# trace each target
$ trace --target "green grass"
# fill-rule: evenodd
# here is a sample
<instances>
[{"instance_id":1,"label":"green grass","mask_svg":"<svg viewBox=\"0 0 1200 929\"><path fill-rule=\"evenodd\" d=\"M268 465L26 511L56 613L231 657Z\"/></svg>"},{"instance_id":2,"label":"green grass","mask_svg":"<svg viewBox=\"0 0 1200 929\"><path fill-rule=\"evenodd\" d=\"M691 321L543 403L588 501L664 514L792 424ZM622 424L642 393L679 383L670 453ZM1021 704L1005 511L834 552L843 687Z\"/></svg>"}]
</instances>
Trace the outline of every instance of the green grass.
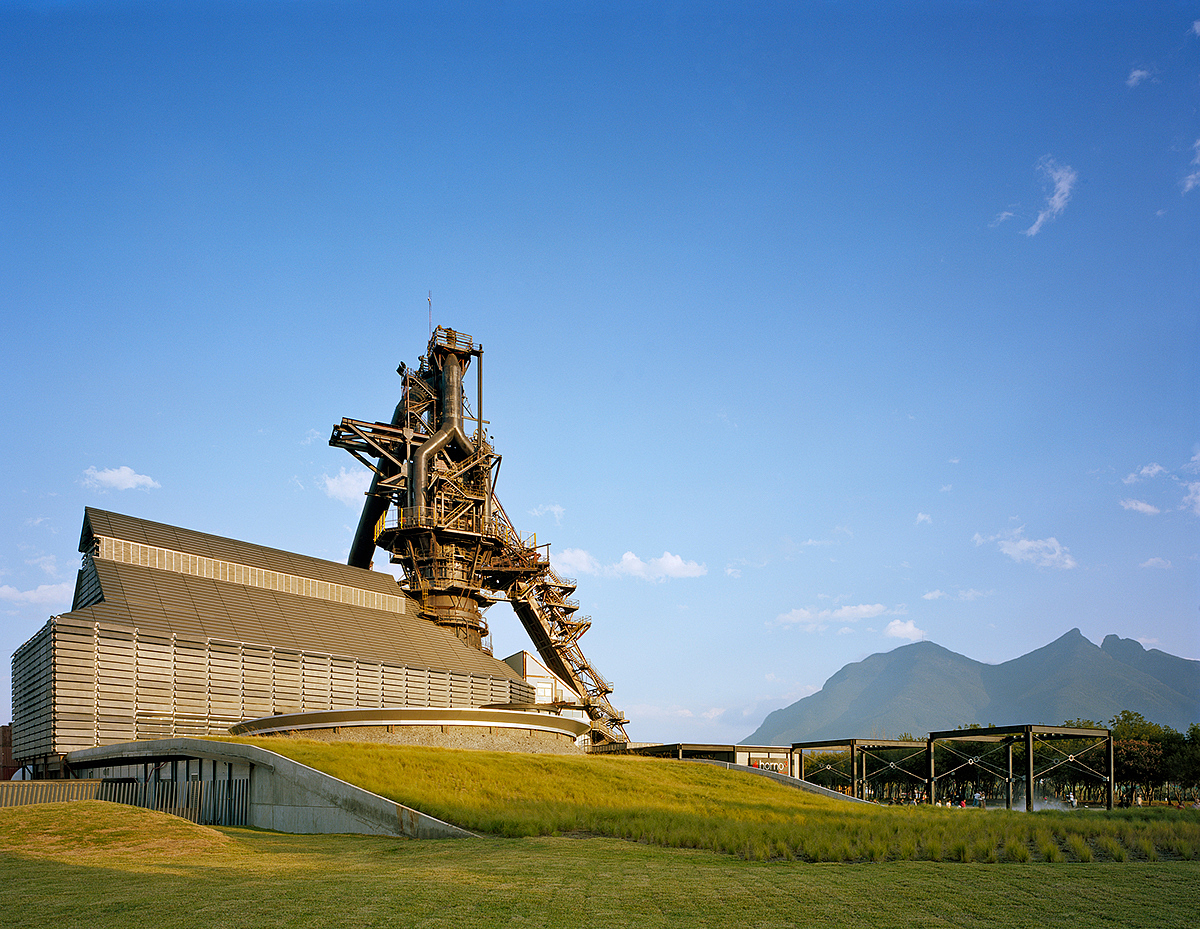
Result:
<instances>
[{"instance_id":1,"label":"green grass","mask_svg":"<svg viewBox=\"0 0 1200 929\"><path fill-rule=\"evenodd\" d=\"M332 743L284 739L239 739L269 749L474 832L503 837L574 835L605 836L673 848L705 849L750 860L796 860L812 862L947 861L970 863L1174 861L1193 858L1200 845L1200 811L1164 808L1112 811L1045 811L1032 814L1010 811L853 804L786 787L758 776L700 764L626 756L564 756L482 752L359 743Z\"/></svg>"},{"instance_id":2,"label":"green grass","mask_svg":"<svg viewBox=\"0 0 1200 929\"><path fill-rule=\"evenodd\" d=\"M200 827L161 814L99 802L83 802L0 810L0 916L6 929L124 929L142 924L160 929L203 926L298 927L408 927L517 926L621 929L690 926L949 927L1042 927L1052 922L1082 929L1117 926L1191 929L1200 900L1200 862L985 865L901 861L852 865L775 860L761 863L697 850L678 850L607 838L525 837L420 842L357 836L288 836L250 830Z\"/></svg>"}]
</instances>

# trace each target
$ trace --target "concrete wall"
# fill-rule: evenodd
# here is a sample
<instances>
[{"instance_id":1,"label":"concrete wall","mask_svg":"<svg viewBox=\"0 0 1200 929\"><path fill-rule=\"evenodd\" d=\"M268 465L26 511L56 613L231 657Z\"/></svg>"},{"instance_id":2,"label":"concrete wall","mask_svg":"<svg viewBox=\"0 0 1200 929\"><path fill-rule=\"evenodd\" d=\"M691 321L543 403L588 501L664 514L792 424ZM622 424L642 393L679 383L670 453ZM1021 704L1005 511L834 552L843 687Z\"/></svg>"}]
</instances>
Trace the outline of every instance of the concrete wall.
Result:
<instances>
[{"instance_id":1,"label":"concrete wall","mask_svg":"<svg viewBox=\"0 0 1200 929\"><path fill-rule=\"evenodd\" d=\"M144 775L147 764L155 767L160 780L170 761L187 763L174 765L172 770L190 772L196 767L203 781L214 777L250 777L249 826L288 833L348 833L429 838L469 837L473 834L257 746L184 738L174 738L89 748L71 753L66 760L77 774L103 773L107 777Z\"/></svg>"}]
</instances>

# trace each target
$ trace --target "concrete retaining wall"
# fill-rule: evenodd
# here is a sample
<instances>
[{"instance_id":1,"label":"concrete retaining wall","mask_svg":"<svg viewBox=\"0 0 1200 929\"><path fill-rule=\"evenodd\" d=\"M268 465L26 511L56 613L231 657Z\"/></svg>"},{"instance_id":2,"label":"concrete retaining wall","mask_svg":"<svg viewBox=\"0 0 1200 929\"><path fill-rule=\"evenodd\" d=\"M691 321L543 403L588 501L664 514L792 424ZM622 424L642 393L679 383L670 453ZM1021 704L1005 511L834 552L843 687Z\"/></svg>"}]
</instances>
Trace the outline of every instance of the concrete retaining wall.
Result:
<instances>
[{"instance_id":1,"label":"concrete retaining wall","mask_svg":"<svg viewBox=\"0 0 1200 929\"><path fill-rule=\"evenodd\" d=\"M176 738L97 747L69 753L67 760L73 770L82 773L107 768L107 776L119 775L119 768L135 775L147 765L156 765L160 773L167 761L197 761L202 779L210 769L217 779L248 776L250 781L249 826L287 833L348 833L429 838L473 837L471 833L257 746L186 738Z\"/></svg>"},{"instance_id":2,"label":"concrete retaining wall","mask_svg":"<svg viewBox=\"0 0 1200 929\"><path fill-rule=\"evenodd\" d=\"M870 801L858 799L820 786L813 783L788 776L784 774L750 766L704 759L684 759L700 763L713 765L731 770L741 771L770 779L785 786L834 799L855 803L869 803Z\"/></svg>"}]
</instances>

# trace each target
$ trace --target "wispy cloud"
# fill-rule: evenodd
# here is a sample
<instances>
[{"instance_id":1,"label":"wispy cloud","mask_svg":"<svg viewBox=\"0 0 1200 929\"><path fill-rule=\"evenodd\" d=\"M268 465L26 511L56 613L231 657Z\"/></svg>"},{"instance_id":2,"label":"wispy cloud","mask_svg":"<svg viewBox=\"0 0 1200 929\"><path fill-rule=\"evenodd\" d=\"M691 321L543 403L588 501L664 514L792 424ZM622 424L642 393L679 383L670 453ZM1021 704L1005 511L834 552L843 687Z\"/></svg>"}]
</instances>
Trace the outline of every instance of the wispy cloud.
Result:
<instances>
[{"instance_id":1,"label":"wispy cloud","mask_svg":"<svg viewBox=\"0 0 1200 929\"><path fill-rule=\"evenodd\" d=\"M1014 212L1010 210L1005 210L996 215L988 224L989 228L994 228L1006 221L1014 217Z\"/></svg>"},{"instance_id":2,"label":"wispy cloud","mask_svg":"<svg viewBox=\"0 0 1200 929\"><path fill-rule=\"evenodd\" d=\"M932 523L932 519L930 515L922 512L918 512L915 522L916 526L922 523Z\"/></svg>"},{"instance_id":3,"label":"wispy cloud","mask_svg":"<svg viewBox=\"0 0 1200 929\"><path fill-rule=\"evenodd\" d=\"M598 575L602 569L598 561L585 550L568 548L557 552L551 549L551 560L555 568L570 576L581 574L588 575Z\"/></svg>"},{"instance_id":4,"label":"wispy cloud","mask_svg":"<svg viewBox=\"0 0 1200 929\"><path fill-rule=\"evenodd\" d=\"M564 508L556 504L542 504L529 511L530 516L539 517L548 513L554 516L556 524L560 523L561 519L565 512Z\"/></svg>"},{"instance_id":5,"label":"wispy cloud","mask_svg":"<svg viewBox=\"0 0 1200 929\"><path fill-rule=\"evenodd\" d=\"M617 564L609 566L605 573L629 576L658 581L670 578L682 578L704 576L707 572L706 566L693 561L686 561L681 557L664 551L663 556L644 561L632 552L626 552Z\"/></svg>"},{"instance_id":6,"label":"wispy cloud","mask_svg":"<svg viewBox=\"0 0 1200 929\"><path fill-rule=\"evenodd\" d=\"M884 636L905 639L911 642L926 639L927 635L925 631L917 628L913 620L903 621L896 619L888 623L884 631Z\"/></svg>"},{"instance_id":7,"label":"wispy cloud","mask_svg":"<svg viewBox=\"0 0 1200 929\"><path fill-rule=\"evenodd\" d=\"M314 429L310 428L300 442L301 445L310 445L317 439L321 438L321 434Z\"/></svg>"},{"instance_id":8,"label":"wispy cloud","mask_svg":"<svg viewBox=\"0 0 1200 929\"><path fill-rule=\"evenodd\" d=\"M1139 567L1146 568L1153 568L1168 569L1172 567L1171 561L1158 557L1153 557L1144 562L1140 563Z\"/></svg>"},{"instance_id":9,"label":"wispy cloud","mask_svg":"<svg viewBox=\"0 0 1200 929\"><path fill-rule=\"evenodd\" d=\"M56 556L52 554L47 554L31 559L26 560L26 564L40 568L45 573L53 577L57 577L58 573L56 561Z\"/></svg>"},{"instance_id":10,"label":"wispy cloud","mask_svg":"<svg viewBox=\"0 0 1200 929\"><path fill-rule=\"evenodd\" d=\"M1077 173L1069 165L1059 165L1051 156L1046 156L1038 163L1038 170L1042 172L1053 185L1052 191L1048 194L1045 207L1041 210L1032 226L1025 230L1024 234L1031 237L1037 235L1044 224L1056 218L1063 213L1070 199L1071 193L1077 181Z\"/></svg>"},{"instance_id":11,"label":"wispy cloud","mask_svg":"<svg viewBox=\"0 0 1200 929\"><path fill-rule=\"evenodd\" d=\"M986 591L982 591L972 588L970 589L960 589L955 596L957 600L968 602L996 594L994 590ZM951 595L939 589L923 594L922 598L928 600L950 599Z\"/></svg>"},{"instance_id":12,"label":"wispy cloud","mask_svg":"<svg viewBox=\"0 0 1200 929\"><path fill-rule=\"evenodd\" d=\"M978 533L973 536L973 540L977 546L992 542L996 542L1000 551L1018 563L1030 563L1040 567L1050 567L1060 569L1071 569L1077 567L1078 563L1065 547L1054 537L1039 540L1025 539L1023 526L1014 530L985 537Z\"/></svg>"},{"instance_id":13,"label":"wispy cloud","mask_svg":"<svg viewBox=\"0 0 1200 929\"><path fill-rule=\"evenodd\" d=\"M348 471L342 466L338 475L332 476L323 473L319 481L325 493L330 497L350 506L361 506L363 502L363 497L370 487L371 473L360 469Z\"/></svg>"},{"instance_id":14,"label":"wispy cloud","mask_svg":"<svg viewBox=\"0 0 1200 929\"><path fill-rule=\"evenodd\" d=\"M1128 87L1132 88L1136 87L1141 83L1152 76L1148 70L1134 68L1130 73L1125 82Z\"/></svg>"},{"instance_id":15,"label":"wispy cloud","mask_svg":"<svg viewBox=\"0 0 1200 929\"><path fill-rule=\"evenodd\" d=\"M1184 498L1180 508L1185 510L1189 510L1200 517L1200 482L1192 482L1185 485L1187 489L1187 493Z\"/></svg>"},{"instance_id":16,"label":"wispy cloud","mask_svg":"<svg viewBox=\"0 0 1200 929\"><path fill-rule=\"evenodd\" d=\"M875 617L888 611L884 604L858 604L842 606L834 609L823 609L797 608L776 617L773 624L797 628L804 632L814 633L825 631L831 622L854 622Z\"/></svg>"},{"instance_id":17,"label":"wispy cloud","mask_svg":"<svg viewBox=\"0 0 1200 929\"><path fill-rule=\"evenodd\" d=\"M122 467L99 470L94 467L90 467L85 470L83 483L85 487L105 491L109 490L150 489L160 488L160 484L147 475L138 474L126 465Z\"/></svg>"},{"instance_id":18,"label":"wispy cloud","mask_svg":"<svg viewBox=\"0 0 1200 929\"><path fill-rule=\"evenodd\" d=\"M1151 515L1156 515L1161 512L1159 508L1145 501L1134 499L1122 499L1119 504L1125 509Z\"/></svg>"},{"instance_id":19,"label":"wispy cloud","mask_svg":"<svg viewBox=\"0 0 1200 929\"><path fill-rule=\"evenodd\" d=\"M1196 170L1188 174L1184 179L1182 186L1182 192L1185 194L1200 186L1200 170ZM1200 165L1200 139L1194 143L1193 148L1196 154L1191 163L1192 167Z\"/></svg>"},{"instance_id":20,"label":"wispy cloud","mask_svg":"<svg viewBox=\"0 0 1200 929\"><path fill-rule=\"evenodd\" d=\"M635 577L651 581L662 581L667 579L697 577L707 574L706 566L666 551L660 557L644 560L632 552L626 552L618 562L604 565L583 549L565 549L557 553L552 550L551 559L555 567L570 575L575 574Z\"/></svg>"},{"instance_id":21,"label":"wispy cloud","mask_svg":"<svg viewBox=\"0 0 1200 929\"><path fill-rule=\"evenodd\" d=\"M26 591L21 591L9 585L0 585L0 600L22 605L52 606L57 605L69 605L72 596L74 587L73 582L63 582L55 585L41 585L34 589Z\"/></svg>"},{"instance_id":22,"label":"wispy cloud","mask_svg":"<svg viewBox=\"0 0 1200 929\"><path fill-rule=\"evenodd\" d=\"M1126 484L1132 484L1137 482L1142 479L1148 479L1166 473L1166 469L1158 463L1150 463L1131 473L1121 480Z\"/></svg>"}]
</instances>

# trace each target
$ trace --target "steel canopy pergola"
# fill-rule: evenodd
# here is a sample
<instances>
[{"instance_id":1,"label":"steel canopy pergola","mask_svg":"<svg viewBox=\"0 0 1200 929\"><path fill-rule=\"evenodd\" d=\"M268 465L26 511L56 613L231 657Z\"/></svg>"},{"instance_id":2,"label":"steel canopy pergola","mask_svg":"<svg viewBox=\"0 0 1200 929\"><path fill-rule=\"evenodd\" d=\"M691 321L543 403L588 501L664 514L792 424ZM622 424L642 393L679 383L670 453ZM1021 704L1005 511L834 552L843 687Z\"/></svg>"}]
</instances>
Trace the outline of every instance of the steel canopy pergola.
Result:
<instances>
[{"instance_id":1,"label":"steel canopy pergola","mask_svg":"<svg viewBox=\"0 0 1200 929\"><path fill-rule=\"evenodd\" d=\"M925 753L926 802L935 802L937 778L947 776L965 767L977 767L1005 780L1006 809L1012 809L1013 761L1013 746L1022 741L1025 749L1025 810L1033 811L1033 787L1035 779L1068 762L1084 767L1101 777L1106 785L1106 809L1112 810L1114 802L1114 752L1112 735L1108 729L1028 725L962 729L931 732L924 741L853 738L792 743L789 758L789 771L801 780L805 779L804 751L817 750L849 750L851 774L847 775L827 764L818 770L829 770L848 780L854 797L864 799L868 780L867 760L875 749L910 749L911 753L897 762L879 758L887 767L878 769L875 774L891 770L899 771L915 779L921 778L905 769L903 763L918 754ZM1090 738L1093 742L1076 755L1060 752L1039 770L1034 769L1034 742L1049 743ZM935 747L940 743L958 742L990 743L992 747L978 754L968 755L948 745L942 746L958 757L955 766L939 775L935 769ZM1101 747L1105 746L1102 772L1080 761L1081 756ZM991 755L1002 750L1004 754L1004 768L999 767Z\"/></svg>"}]
</instances>

